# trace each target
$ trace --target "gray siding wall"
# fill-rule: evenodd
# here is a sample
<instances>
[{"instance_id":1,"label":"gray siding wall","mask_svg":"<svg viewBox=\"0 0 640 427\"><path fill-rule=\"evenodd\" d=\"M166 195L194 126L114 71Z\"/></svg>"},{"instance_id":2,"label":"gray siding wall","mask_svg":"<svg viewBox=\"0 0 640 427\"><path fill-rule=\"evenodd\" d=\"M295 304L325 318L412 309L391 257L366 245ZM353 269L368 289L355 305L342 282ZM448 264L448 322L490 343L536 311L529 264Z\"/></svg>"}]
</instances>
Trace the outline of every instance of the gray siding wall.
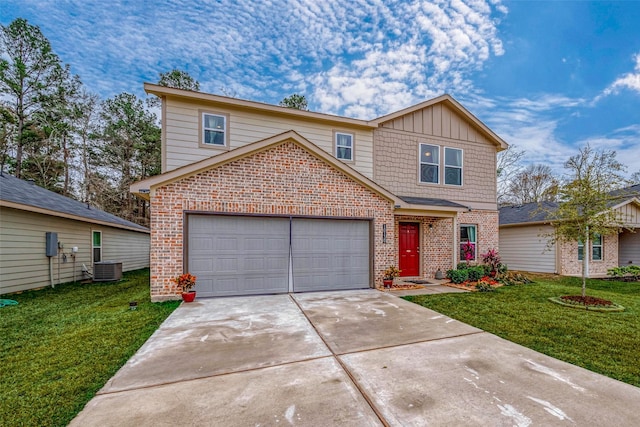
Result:
<instances>
[{"instance_id":1,"label":"gray siding wall","mask_svg":"<svg viewBox=\"0 0 640 427\"><path fill-rule=\"evenodd\" d=\"M555 246L547 249L547 239L538 235L549 233L553 230L551 226L541 226L526 226L518 227L500 228L499 235L499 241L500 255L503 263L506 263L510 270L517 270L535 272L557 273L556 260L556 250Z\"/></svg>"},{"instance_id":2,"label":"gray siding wall","mask_svg":"<svg viewBox=\"0 0 640 427\"><path fill-rule=\"evenodd\" d=\"M58 240L65 246L51 261L53 268L53 283L58 284L73 281L82 279L82 263L92 270L91 259L91 242L92 230L102 231L103 251L103 260L123 261L123 271L149 267L149 234L130 231L14 209L2 207L0 211L0 294L9 293L51 285L50 274L50 261L45 252L45 233L49 231L58 233ZM71 251L74 246L79 247L74 261Z\"/></svg>"},{"instance_id":3,"label":"gray siding wall","mask_svg":"<svg viewBox=\"0 0 640 427\"><path fill-rule=\"evenodd\" d=\"M626 266L630 264L636 265L640 265L640 229L636 229L635 233L625 230L619 236L619 248L618 261L620 266Z\"/></svg>"}]
</instances>

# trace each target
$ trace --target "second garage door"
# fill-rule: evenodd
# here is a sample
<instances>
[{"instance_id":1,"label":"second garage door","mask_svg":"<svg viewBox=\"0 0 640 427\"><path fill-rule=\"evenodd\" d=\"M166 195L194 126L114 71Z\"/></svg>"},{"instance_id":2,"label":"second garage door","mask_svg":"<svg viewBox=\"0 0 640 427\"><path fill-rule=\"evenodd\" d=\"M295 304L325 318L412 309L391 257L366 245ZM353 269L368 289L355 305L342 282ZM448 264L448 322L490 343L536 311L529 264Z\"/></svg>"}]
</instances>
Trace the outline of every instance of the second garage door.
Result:
<instances>
[{"instance_id":1,"label":"second garage door","mask_svg":"<svg viewBox=\"0 0 640 427\"><path fill-rule=\"evenodd\" d=\"M229 216L191 214L188 218L187 269L198 277L196 288L200 296L222 296L369 288L370 284L370 222L366 220L349 220Z\"/></svg>"}]
</instances>

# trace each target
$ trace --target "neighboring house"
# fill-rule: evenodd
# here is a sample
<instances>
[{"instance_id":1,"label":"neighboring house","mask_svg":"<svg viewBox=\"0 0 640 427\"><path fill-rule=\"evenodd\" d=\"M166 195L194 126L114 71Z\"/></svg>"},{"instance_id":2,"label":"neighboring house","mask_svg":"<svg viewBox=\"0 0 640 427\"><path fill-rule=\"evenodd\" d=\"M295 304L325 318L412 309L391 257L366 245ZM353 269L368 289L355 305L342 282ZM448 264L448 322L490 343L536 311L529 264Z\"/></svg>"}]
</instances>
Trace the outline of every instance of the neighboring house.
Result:
<instances>
[{"instance_id":1,"label":"neighboring house","mask_svg":"<svg viewBox=\"0 0 640 427\"><path fill-rule=\"evenodd\" d=\"M304 111L215 95L145 84L146 91L162 98L162 174L131 185L131 191L151 202L151 296L154 301L177 298L178 292L170 279L186 271L196 275L199 296L219 296L380 287L384 269L390 265L397 265L405 278L418 279L432 278L437 271L453 268L459 260L461 243L469 241L476 249L476 256L498 245L498 215L496 199L496 154L508 145L450 96L446 95L370 121Z\"/></svg>"},{"instance_id":2,"label":"neighboring house","mask_svg":"<svg viewBox=\"0 0 640 427\"><path fill-rule=\"evenodd\" d=\"M581 275L583 259L585 252L584 245L574 242L558 242L548 246L549 236L553 231L553 226L549 224L547 213L557 208L557 203L543 202L542 204L534 203L500 208L500 227L499 244L502 261L511 269L534 272L554 273L562 275ZM609 268L631 264L640 265L640 211L640 184L616 192L625 196L610 208L619 211L625 225L635 231L624 230L619 234L603 236L590 242L586 252L589 262L589 277L605 276Z\"/></svg>"},{"instance_id":3,"label":"neighboring house","mask_svg":"<svg viewBox=\"0 0 640 427\"><path fill-rule=\"evenodd\" d=\"M88 270L92 270L94 262L121 261L123 271L149 267L149 229L45 189L30 182L19 179L7 174L0 174L0 294L15 292L84 279L82 265L86 265ZM47 256L47 232L52 245L49 250L57 252L54 256Z\"/></svg>"}]
</instances>

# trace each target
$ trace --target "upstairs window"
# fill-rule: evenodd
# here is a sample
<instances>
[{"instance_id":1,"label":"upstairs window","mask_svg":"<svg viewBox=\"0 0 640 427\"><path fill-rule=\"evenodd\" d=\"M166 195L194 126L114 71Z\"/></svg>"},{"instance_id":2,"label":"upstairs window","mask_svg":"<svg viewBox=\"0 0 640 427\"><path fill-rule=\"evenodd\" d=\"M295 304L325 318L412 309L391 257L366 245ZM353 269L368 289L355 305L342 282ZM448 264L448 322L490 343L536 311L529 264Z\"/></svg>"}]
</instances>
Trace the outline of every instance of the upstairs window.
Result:
<instances>
[{"instance_id":1,"label":"upstairs window","mask_svg":"<svg viewBox=\"0 0 640 427\"><path fill-rule=\"evenodd\" d=\"M426 144L420 144L420 182L438 184L439 182L439 146Z\"/></svg>"},{"instance_id":2,"label":"upstairs window","mask_svg":"<svg viewBox=\"0 0 640 427\"><path fill-rule=\"evenodd\" d=\"M336 158L343 160L349 161L353 161L353 146L354 138L353 134L339 132L335 132L335 136Z\"/></svg>"},{"instance_id":3,"label":"upstairs window","mask_svg":"<svg viewBox=\"0 0 640 427\"><path fill-rule=\"evenodd\" d=\"M202 113L202 144L206 146L215 146L224 147L227 145L226 130L227 116L208 113Z\"/></svg>"},{"instance_id":4,"label":"upstairs window","mask_svg":"<svg viewBox=\"0 0 640 427\"><path fill-rule=\"evenodd\" d=\"M463 151L460 149L445 147L444 151L445 153L445 160L444 183L447 185L452 185L461 186L463 181Z\"/></svg>"}]
</instances>

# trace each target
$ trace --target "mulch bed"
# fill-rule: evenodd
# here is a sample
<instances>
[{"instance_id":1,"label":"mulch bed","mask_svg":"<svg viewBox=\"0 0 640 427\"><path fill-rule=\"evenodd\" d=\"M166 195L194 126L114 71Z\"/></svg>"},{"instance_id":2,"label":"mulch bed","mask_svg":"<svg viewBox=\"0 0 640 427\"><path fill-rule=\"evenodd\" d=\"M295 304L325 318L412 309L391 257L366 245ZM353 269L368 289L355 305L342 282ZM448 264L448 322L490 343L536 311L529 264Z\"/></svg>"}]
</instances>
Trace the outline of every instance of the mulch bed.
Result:
<instances>
[{"instance_id":1,"label":"mulch bed","mask_svg":"<svg viewBox=\"0 0 640 427\"><path fill-rule=\"evenodd\" d=\"M459 284L456 284L452 282L446 283L442 285L474 292L477 291L476 286L479 283L476 281L466 281ZM490 284L493 288L497 288L503 286L503 284L493 279L489 278L484 278L480 281Z\"/></svg>"},{"instance_id":2,"label":"mulch bed","mask_svg":"<svg viewBox=\"0 0 640 427\"><path fill-rule=\"evenodd\" d=\"M585 305L592 306L610 306L614 303L611 301L596 297L588 296L583 297L578 295L570 295L568 296L561 296L560 298L568 303Z\"/></svg>"},{"instance_id":3,"label":"mulch bed","mask_svg":"<svg viewBox=\"0 0 640 427\"><path fill-rule=\"evenodd\" d=\"M389 288L390 287L385 287L383 286L382 290L408 290L423 289L424 287L425 286L418 285L412 284L414 285L406 284L394 284Z\"/></svg>"}]
</instances>

